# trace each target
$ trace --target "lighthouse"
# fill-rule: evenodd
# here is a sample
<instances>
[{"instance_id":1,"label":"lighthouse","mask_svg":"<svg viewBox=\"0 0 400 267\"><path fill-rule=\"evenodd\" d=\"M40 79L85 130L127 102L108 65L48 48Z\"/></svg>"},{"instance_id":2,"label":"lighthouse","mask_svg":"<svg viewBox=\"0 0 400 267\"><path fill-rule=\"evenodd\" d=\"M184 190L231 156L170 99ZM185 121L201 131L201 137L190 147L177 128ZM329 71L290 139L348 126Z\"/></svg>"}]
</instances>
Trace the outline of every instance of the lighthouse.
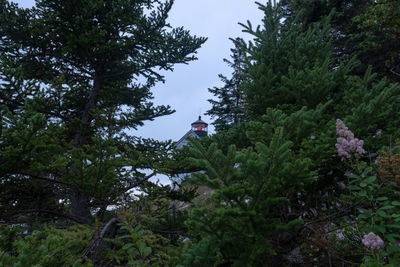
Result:
<instances>
[{"instance_id":1,"label":"lighthouse","mask_svg":"<svg viewBox=\"0 0 400 267\"><path fill-rule=\"evenodd\" d=\"M192 123L191 124L191 128L183 137L178 140L180 141L175 142L175 145L177 149L181 149L185 146L189 144L189 139L191 138L195 138L199 139L208 136L208 124L201 119L200 115L197 120ZM189 173L182 173L175 175L173 185L172 183L172 188L177 189L182 180L183 180L191 174Z\"/></svg>"},{"instance_id":2,"label":"lighthouse","mask_svg":"<svg viewBox=\"0 0 400 267\"><path fill-rule=\"evenodd\" d=\"M197 120L192 123L191 124L191 129L180 139L175 144L177 149L180 149L185 146L189 143L189 138L202 138L208 136L208 124L201 119L200 115Z\"/></svg>"}]
</instances>

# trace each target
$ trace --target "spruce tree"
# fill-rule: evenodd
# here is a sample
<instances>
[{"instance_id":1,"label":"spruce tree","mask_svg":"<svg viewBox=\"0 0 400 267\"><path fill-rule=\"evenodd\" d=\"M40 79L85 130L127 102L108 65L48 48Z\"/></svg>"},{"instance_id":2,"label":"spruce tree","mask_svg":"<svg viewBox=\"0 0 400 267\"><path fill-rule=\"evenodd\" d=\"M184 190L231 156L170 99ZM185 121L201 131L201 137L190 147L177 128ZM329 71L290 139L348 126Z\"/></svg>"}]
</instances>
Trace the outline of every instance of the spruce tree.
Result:
<instances>
[{"instance_id":1,"label":"spruce tree","mask_svg":"<svg viewBox=\"0 0 400 267\"><path fill-rule=\"evenodd\" d=\"M275 254L272 238L276 238L278 234L288 230L299 224L301 220L282 216L282 210L287 210L288 203L295 202L294 195L301 192L306 184L313 180L314 172L309 170L311 161L307 158L298 158L291 149L292 143L287 141L283 137L284 133L282 128L278 127L273 135L265 138L260 142L254 143L255 148L237 150L235 146L231 146L226 154L219 150L215 143L205 149L198 140L193 141L193 164L204 169L204 173L193 173L194 182L206 186L213 190L208 204L201 203L191 213L188 225L190 230L201 236L201 241L194 246L204 246L206 241L215 254L209 255L206 261L217 260L221 254L218 264L240 266L246 265L261 266L265 255L271 255ZM185 256L193 259L196 255ZM199 250L193 249L194 254Z\"/></svg>"},{"instance_id":2,"label":"spruce tree","mask_svg":"<svg viewBox=\"0 0 400 267\"><path fill-rule=\"evenodd\" d=\"M229 129L232 125L240 123L244 120L244 95L241 86L245 78L245 53L242 47L244 42L241 38L234 39L235 48L231 48L231 61L224 59L224 60L232 70L231 79L219 73L219 77L224 84L224 87L215 87L207 89L217 98L217 100L211 99L208 100L213 107L205 113L216 119L212 124L215 126L216 131L221 131Z\"/></svg>"},{"instance_id":3,"label":"spruce tree","mask_svg":"<svg viewBox=\"0 0 400 267\"><path fill-rule=\"evenodd\" d=\"M63 202L63 212L70 210L72 217L81 222L88 222L91 217L91 210L116 203L122 193L148 179L139 169L155 168L160 159L160 155L148 153L142 146L155 149L161 145L156 142L146 142L123 133L129 129L136 129L145 121L173 113L169 106L153 106L150 88L157 82L165 80L157 70L172 71L174 64L187 63L195 59L194 53L206 39L192 36L182 28L172 28L166 21L174 1L128 1L124 0L112 1L97 0L83 1L39 0L33 8L23 9L13 3L2 0L0 4L0 38L2 84L0 97L3 115L2 127L1 182L10 182L28 186L35 185L56 195L52 201L58 205ZM41 214L43 209L33 208L23 205L17 187L8 203L16 203L10 206L1 204L2 209L7 209L7 216L29 210L35 214ZM16 134L22 138L12 138Z\"/></svg>"},{"instance_id":4,"label":"spruce tree","mask_svg":"<svg viewBox=\"0 0 400 267\"><path fill-rule=\"evenodd\" d=\"M382 1L371 1L370 5L359 15L353 17L353 23L357 28L352 34L353 38L358 44L358 49L357 53L363 62L372 66L372 70L377 73L379 79L386 78L394 82L400 82L400 22L400 6L398 1L390 0Z\"/></svg>"},{"instance_id":5,"label":"spruce tree","mask_svg":"<svg viewBox=\"0 0 400 267\"><path fill-rule=\"evenodd\" d=\"M200 258L231 264L244 265L234 255L257 262L268 258L266 251L256 255L257 240L242 242L234 238L233 230L243 229L245 199L249 202L254 200L248 183L254 182L250 173L241 179L246 163L234 161L235 155L250 151L257 151L260 143L267 147L271 145L277 133L281 134L280 138L291 143L290 152L292 161L309 159L306 169L312 178L300 186L293 181L277 191L285 195L286 202L277 204L279 218L303 218L314 222L341 212L339 198L347 191L338 185L348 183L342 161L335 147L337 140L335 129L335 119L342 119L358 138L363 139L366 152L362 160L373 162L380 151L393 147L393 140L399 139L400 133L397 126L400 122L399 116L400 86L385 79L381 79L369 68L359 76L360 63L357 59L357 53L348 54L347 58L338 56L332 36L332 13L313 22L304 22L302 17L291 18L293 23L287 23L284 11L279 4L274 6L271 2L266 5L258 5L265 15L262 26L253 27L250 22L243 27L255 38L244 49L247 58L245 77L242 87L244 93L246 122L217 134L211 138L219 145L209 145L204 149L195 144L194 155L199 166L205 170L205 174L193 174L197 183L214 189L210 206L203 205L193 212L189 227L203 233L198 243L194 243L185 259L193 263ZM276 260L282 265L290 264L283 254L300 247L303 242L296 232L288 230L288 240L283 241L271 232L259 233L265 240L272 240L282 248ZM266 221L274 219L275 213L258 215ZM262 178L266 177L262 171L258 172L255 164L249 166ZM241 147L240 153L230 147L231 142ZM281 186L280 181L269 184L270 189ZM287 161L280 159L276 164L283 164L282 170ZM275 222L286 226L284 220ZM291 170L305 170L298 166ZM319 264L328 265L327 259ZM212 244L220 248L216 252ZM250 161L252 154L245 157ZM328 222L322 221L321 228ZM274 193L267 193L271 198ZM248 238L242 234L241 239Z\"/></svg>"},{"instance_id":6,"label":"spruce tree","mask_svg":"<svg viewBox=\"0 0 400 267\"><path fill-rule=\"evenodd\" d=\"M389 0L381 1L359 0L354 1L344 0L325 1L323 0L284 0L280 2L285 18L285 23L289 25L300 19L306 26L319 21L324 17L332 13L331 30L331 36L336 58L343 61L349 60L352 56L357 55L361 63L353 72L361 77L371 64L373 71L378 74L377 78L381 79L385 77L393 82L399 82L400 78L398 64L399 44L398 31L400 22L398 20L400 9L398 2Z\"/></svg>"},{"instance_id":7,"label":"spruce tree","mask_svg":"<svg viewBox=\"0 0 400 267\"><path fill-rule=\"evenodd\" d=\"M391 83L384 79L378 82L376 74L372 73L371 69L367 69L361 77L356 74L356 69L361 65L354 54L350 60L338 61L331 35L331 15L318 22L307 24L300 18L289 25L283 19L284 13L280 5L273 6L271 3L260 7L265 13L262 26L254 29L251 24L243 25L246 31L254 36L254 40L247 45L246 51L249 57L246 78L243 87L245 98L245 110L249 117L251 124L258 123L273 124L282 119L271 116L271 112L277 110L289 116L302 117L301 113L317 111L320 115L308 122L301 121L307 125L285 126L286 130L297 133L288 138L300 149L315 162L315 168L319 170L319 180L322 185L334 181L336 174L337 158L330 156L335 154L334 147L335 137L332 130L336 118L344 118L349 126L356 131L360 138L373 141L366 145L370 153L376 153L382 146L389 145L391 138L396 138L399 134L393 123L399 123L397 118L399 95L399 86ZM262 136L266 132L260 128L258 133ZM249 133L249 126L247 126L244 134ZM376 132L380 130L383 134L377 136Z\"/></svg>"}]
</instances>

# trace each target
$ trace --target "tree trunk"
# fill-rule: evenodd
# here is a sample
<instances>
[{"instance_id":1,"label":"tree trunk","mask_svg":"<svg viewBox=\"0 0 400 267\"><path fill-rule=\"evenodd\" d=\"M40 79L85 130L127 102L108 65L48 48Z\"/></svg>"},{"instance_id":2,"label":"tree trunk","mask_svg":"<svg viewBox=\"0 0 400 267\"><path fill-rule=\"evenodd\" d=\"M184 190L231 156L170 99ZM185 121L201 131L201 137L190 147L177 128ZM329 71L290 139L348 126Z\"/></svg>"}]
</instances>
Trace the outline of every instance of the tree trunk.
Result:
<instances>
[{"instance_id":1,"label":"tree trunk","mask_svg":"<svg viewBox=\"0 0 400 267\"><path fill-rule=\"evenodd\" d=\"M93 86L87 103L86 104L82 114L80 127L77 130L74 140L74 148L82 148L87 142L86 138L87 128L89 127L92 120L91 111L96 107L98 96L102 86L103 76L101 71L96 70L96 73L93 82ZM85 189L81 190L76 188L72 189L71 198L71 214L76 217L84 223L88 223L92 220L92 216L90 212L89 205L89 196L84 193ZM80 175L76 167L72 165L72 170L78 176Z\"/></svg>"},{"instance_id":2,"label":"tree trunk","mask_svg":"<svg viewBox=\"0 0 400 267\"><path fill-rule=\"evenodd\" d=\"M92 119L91 112L96 106L97 104L98 96L102 86L103 77L97 70L94 78L93 87L87 103L86 104L84 109L82 113L81 123L79 128L77 130L74 140L74 146L77 148L81 148L86 142L85 134L87 129L89 126Z\"/></svg>"},{"instance_id":3,"label":"tree trunk","mask_svg":"<svg viewBox=\"0 0 400 267\"><path fill-rule=\"evenodd\" d=\"M87 196L83 193L76 190L73 190L71 194L71 215L72 215L78 219L80 223L90 223L92 220L92 216L89 207L89 197Z\"/></svg>"}]
</instances>

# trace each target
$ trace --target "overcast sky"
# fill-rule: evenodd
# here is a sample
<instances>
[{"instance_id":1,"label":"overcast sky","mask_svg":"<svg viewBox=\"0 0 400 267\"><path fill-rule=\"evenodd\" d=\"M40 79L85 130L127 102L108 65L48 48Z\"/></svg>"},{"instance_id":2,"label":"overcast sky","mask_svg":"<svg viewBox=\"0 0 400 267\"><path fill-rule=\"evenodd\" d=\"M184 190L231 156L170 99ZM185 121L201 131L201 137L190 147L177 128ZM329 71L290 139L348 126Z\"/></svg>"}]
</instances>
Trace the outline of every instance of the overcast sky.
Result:
<instances>
[{"instance_id":1,"label":"overcast sky","mask_svg":"<svg viewBox=\"0 0 400 267\"><path fill-rule=\"evenodd\" d=\"M262 13L257 7L253 0L176 0L169 17L170 24L175 27L182 26L194 35L208 37L208 40L197 53L198 60L185 65L176 65L175 70L166 74L166 82L156 85L153 89L156 104L170 105L176 112L169 116L161 117L149 122L132 134L154 139L165 140L171 139L177 142L190 128L190 124L195 121L201 112L203 120L210 123L211 119L203 115L210 107L207 100L213 96L208 92L208 88L221 85L218 74L230 75L231 71L222 58L230 58L230 50L233 46L229 38L242 37L249 40L248 34L242 33L242 27L237 24L250 20L254 26L261 23ZM23 7L30 7L34 4L34 0L13 0ZM213 127L210 127L210 132L213 133Z\"/></svg>"}]
</instances>

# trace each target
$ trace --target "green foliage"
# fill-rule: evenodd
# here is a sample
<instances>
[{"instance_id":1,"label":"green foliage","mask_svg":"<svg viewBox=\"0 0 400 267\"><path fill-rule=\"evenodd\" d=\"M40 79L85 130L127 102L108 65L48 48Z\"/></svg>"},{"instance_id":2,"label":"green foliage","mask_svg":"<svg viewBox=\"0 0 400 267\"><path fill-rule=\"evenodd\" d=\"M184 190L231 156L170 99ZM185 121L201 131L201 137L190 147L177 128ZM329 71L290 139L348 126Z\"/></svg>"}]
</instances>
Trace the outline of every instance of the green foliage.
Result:
<instances>
[{"instance_id":1,"label":"green foliage","mask_svg":"<svg viewBox=\"0 0 400 267\"><path fill-rule=\"evenodd\" d=\"M376 78L376 74L372 74L370 67L363 77L352 77L352 89L346 91L342 103L338 106L348 114L341 113L353 130L355 134L365 140L366 148L370 151L376 151L383 146L391 146L390 141L398 138L398 126L397 117L392 117L399 112L400 94L400 88L398 84L390 84L384 79L377 83L372 81Z\"/></svg>"},{"instance_id":2,"label":"green foliage","mask_svg":"<svg viewBox=\"0 0 400 267\"><path fill-rule=\"evenodd\" d=\"M176 267L189 266L197 267L206 266L217 266L222 260L222 256L219 252L219 241L216 239L202 238L199 242L195 243L190 243L186 249L183 252L180 258L180 264Z\"/></svg>"},{"instance_id":3,"label":"green foliage","mask_svg":"<svg viewBox=\"0 0 400 267\"><path fill-rule=\"evenodd\" d=\"M393 82L399 82L399 40L398 35L399 15L399 6L397 1L387 0L378 1L364 0L334 0L330 1L318 0L284 0L279 2L281 3L285 17L285 24L289 25L297 21L306 26L318 21L334 11L332 18L332 26L330 36L334 40L333 45L336 52L335 58L342 61L347 61L355 55L360 59L361 65L353 72L360 76L369 66L373 66L373 71L377 73L379 78L386 78Z\"/></svg>"},{"instance_id":4,"label":"green foliage","mask_svg":"<svg viewBox=\"0 0 400 267\"><path fill-rule=\"evenodd\" d=\"M195 164L204 169L206 173L194 173L193 177L198 184L206 186L213 190L210 204L206 206L197 208L192 211L188 223L189 229L204 238L208 236L213 240L218 240L219 250L223 258L223 262L239 265L260 263L262 255L275 253L269 239L281 232L287 231L302 221L297 219L293 220L282 219L280 212L286 208L289 200L295 201L296 193L301 192L305 185L313 180L314 173L309 170L310 160L306 158L297 159L290 149L293 143L283 140L283 128L275 128L276 132L272 137L268 145L259 142L255 143L255 149L249 148L238 151L235 147L231 146L226 154L217 148L216 143L205 149L199 142L194 141L193 155ZM205 243L197 248L202 251Z\"/></svg>"},{"instance_id":5,"label":"green foliage","mask_svg":"<svg viewBox=\"0 0 400 267\"><path fill-rule=\"evenodd\" d=\"M167 266L177 258L178 247L173 244L175 238L168 238L156 232L161 231L158 229L154 229L154 222L158 218L146 218L146 215L149 216L148 211L144 210L134 213L131 211L126 211L129 215L126 219L124 214L120 214L122 222L119 225L119 230L117 235L113 238L107 238L106 241L112 245L104 250L104 256L111 261L114 265L157 266ZM174 230L170 230L171 234Z\"/></svg>"},{"instance_id":6,"label":"green foliage","mask_svg":"<svg viewBox=\"0 0 400 267\"><path fill-rule=\"evenodd\" d=\"M269 4L260 8L265 12L262 28L253 29L251 24L243 25L246 32L254 36L254 41L249 44L245 51L249 54L248 65L249 63L248 78L243 86L247 107L247 111L252 118L257 118L265 113L267 108L278 108L292 112L306 106L311 109L316 107L319 103L331 100L336 101L341 98L343 76L352 69L353 64L340 66L336 71L330 71L333 61L331 44L327 40L330 27L328 19L312 25L306 30L300 25L295 23L285 28L281 22L282 16L278 6L274 7Z\"/></svg>"},{"instance_id":7,"label":"green foliage","mask_svg":"<svg viewBox=\"0 0 400 267\"><path fill-rule=\"evenodd\" d=\"M54 174L66 168L67 164L64 157L65 151L69 147L60 141L65 131L64 127L48 121L44 115L37 112L36 109L37 102L34 100L29 101L17 110L12 111L3 105L1 127L2 128L0 148L1 152L0 157L0 175L4 190L0 196L1 205L0 206L1 213L5 220L12 220L15 211L29 209L36 210L40 209L44 210L60 211L61 205L54 201L55 195L61 194L61 183L46 183L46 176L42 173L49 173ZM29 183L29 176L32 180Z\"/></svg>"},{"instance_id":8,"label":"green foliage","mask_svg":"<svg viewBox=\"0 0 400 267\"><path fill-rule=\"evenodd\" d=\"M40 0L33 9L21 9L11 2L0 0L0 185L0 221L16 225L2 228L0 234L0 266L91 266L101 259L115 265L160 266L289 266L311 262L319 266L361 265L366 266L400 266L399 242L400 209L397 167L389 170L395 180L390 183L378 174L376 163L382 164L381 151L397 153L400 136L400 85L391 83L398 80L398 5L393 0L367 1L284 0L277 4L257 5L264 15L261 27L241 24L253 39L247 44L235 38L231 66L233 70L231 78L220 76L225 86L208 90L216 96L208 113L216 117L217 134L202 140L193 140L192 147L172 152L172 144L127 135L125 130L143 125L143 121L172 113L169 106L153 106L150 88L165 78L154 69L172 70L174 64L190 62L205 39L193 36L181 28L171 28L166 21L173 1L76 1ZM65 219L88 223L94 210L101 216L111 204L126 207L118 216L120 223L117 231L104 240L105 245L93 261L82 257L94 238L94 227L77 225L64 229L44 227L37 222L54 221L56 226L65 225ZM339 117L363 143L367 153L355 161L339 158L336 149L335 121ZM150 181L143 168L174 175L193 172L177 191ZM382 250L375 250L362 245L363 235L372 232L384 239ZM143 194L134 196L129 191L140 186ZM29 232L37 227L43 230Z\"/></svg>"},{"instance_id":9,"label":"green foliage","mask_svg":"<svg viewBox=\"0 0 400 267\"><path fill-rule=\"evenodd\" d=\"M399 192L393 184L383 184L374 172L372 167L368 167L362 162L357 167L356 173L350 175L350 184L348 188L351 192L357 196L356 201L359 201L358 207L359 215L357 216L358 226L361 232L366 234L372 232L384 238L385 242L383 249L379 251L372 251L373 257L365 256L365 266L376 266L373 264L384 264L388 261L392 266L396 266L400 264L400 250L398 246L400 239L398 232L400 228L400 202L398 200L399 196Z\"/></svg>"},{"instance_id":10,"label":"green foliage","mask_svg":"<svg viewBox=\"0 0 400 267\"><path fill-rule=\"evenodd\" d=\"M244 93L241 87L245 77L245 52L243 49L244 42L241 38L234 39L235 48L231 50L232 54L231 55L232 61L225 59L224 60L233 70L231 78L228 78L221 74L219 76L224 85L224 86L220 88L216 87L207 89L219 100L210 99L208 100L212 105L211 109L206 112L207 115L211 115L211 117L216 119L213 123L217 132L218 131L226 130L234 125L244 121L245 117L244 110Z\"/></svg>"},{"instance_id":11,"label":"green foliage","mask_svg":"<svg viewBox=\"0 0 400 267\"><path fill-rule=\"evenodd\" d=\"M14 242L17 238L19 234L25 230L24 228L20 226L6 227L2 226L4 227L0 227L0 235L1 239L0 240L0 250L4 253L9 252L13 250L13 244Z\"/></svg>"},{"instance_id":12,"label":"green foliage","mask_svg":"<svg viewBox=\"0 0 400 267\"><path fill-rule=\"evenodd\" d=\"M83 1L39 0L33 8L24 9L9 1L0 1L0 81L0 92L1 127L2 131L0 180L8 185L1 208L8 209L0 214L3 220L20 219L18 215L23 209L25 216L32 215L38 219L69 211L75 221L88 223L92 220L91 209L97 207L104 211L107 206L117 204L124 193L148 180L142 169L161 171L162 161L169 156L165 148L170 144L133 137L123 132L143 125L143 121L170 114L174 111L167 105L156 106L151 102L152 94L150 90L157 82L164 81L164 76L154 70L172 71L175 64L186 63L195 60L195 52L207 39L190 35L183 27L173 28L166 21L174 1L151 0L111 1L95 0ZM69 205L49 205L49 201L57 204L61 198ZM31 188L33 193L22 197L20 188L28 192ZM46 197L46 202L35 200L35 195Z\"/></svg>"},{"instance_id":13,"label":"green foliage","mask_svg":"<svg viewBox=\"0 0 400 267\"><path fill-rule=\"evenodd\" d=\"M247 215L238 203L245 199L250 189L251 173L246 173L240 181L243 162L238 162L235 157L238 152L229 145L236 143L242 153L248 152L244 158L251 159L254 153L262 153L258 144L269 146L278 132L283 139L291 142L291 161L307 160L308 177L315 182L301 185L294 183L279 189L279 180L273 180L269 186L272 190L276 187L289 204L290 213L281 202L275 203L277 218L308 218L312 221L322 221L320 227L325 230L311 232L318 248L324 248L330 255L318 257L322 265L331 261L330 239L325 233L330 226L323 217L330 218L336 214L346 214L345 201L355 204L355 196L343 190L348 178L343 174L355 165L344 165L336 152L335 119L342 118L356 136L364 140L367 152L363 160L373 161L381 150L393 146L400 133L398 129L399 86L384 79L377 79L381 73L375 74L365 66L364 57L360 63L356 58L358 54L349 52L349 44L342 43L350 40L354 24L345 25L339 20L352 21L352 17L363 9L356 12L356 7L367 7L365 1L355 1L354 6L346 5L347 1L303 1L299 0L277 4L258 5L265 15L261 27L253 27L250 22L242 27L255 38L239 48L245 52L244 62L245 76L240 87L244 93L244 108L248 120L209 138L219 145L202 142L206 145L201 158L197 151L196 157L205 160L197 162L198 166L206 171L204 179L201 174L192 174L198 183L215 189L211 198L214 205L203 207L192 212L191 229L201 229L202 236L195 235L200 241L204 235L219 240L218 246L224 260L228 261L238 255L251 261L259 257L252 258L257 242L241 234L241 240L235 240L225 247L234 235L232 229L242 229L245 233L252 232L234 219ZM339 243L334 249L345 251L344 246L354 251L361 240L359 232L338 221L338 229L346 226L352 241L342 247ZM275 240L280 239L270 233L263 232L260 236ZM349 220L362 226L361 220L350 216ZM295 172L291 176L301 175L297 171L304 168L291 166ZM373 190L364 194L375 198L377 193ZM270 218L271 214L260 214L257 218ZM356 262L360 259L351 254L349 260ZM207 242L197 247L199 255ZM239 182L232 188L231 184L235 177ZM386 194L394 194L392 189L386 188ZM381 215L389 211L377 209ZM285 160L281 158L278 164L285 164ZM279 254L280 263L285 259ZM336 7L338 12L333 12L332 7ZM232 247L241 247L236 252ZM229 230L224 226L231 223ZM255 164L251 169L258 170ZM374 182L371 177L367 182ZM341 194L345 200L340 200ZM311 253L321 253L315 250ZM200 231L194 230L192 234Z\"/></svg>"},{"instance_id":14,"label":"green foliage","mask_svg":"<svg viewBox=\"0 0 400 267\"><path fill-rule=\"evenodd\" d=\"M206 137L200 141L206 146L208 146L212 143L217 143L222 150L226 152L230 145L234 145L240 149L245 148L252 145L247 137L246 132L249 125L245 122L237 124L234 125L226 131L220 131L206 139Z\"/></svg>"},{"instance_id":15,"label":"green foliage","mask_svg":"<svg viewBox=\"0 0 400 267\"><path fill-rule=\"evenodd\" d=\"M186 227L184 223L188 216L188 211L180 208L184 201L189 204L194 196L194 190L184 186L178 190L171 190L170 186L158 186L148 182L143 188L143 192L139 194L130 202L126 203L127 209L119 212L118 217L121 222L121 229L113 239L108 239L114 246L107 250L106 254L109 259L113 260L114 264L126 264L131 260L140 260L144 265L159 266L175 266L179 261L183 236L186 231ZM147 256L141 255L139 246L144 246L151 248L152 252ZM134 244L128 246L131 251L133 249L135 253L128 252L125 244Z\"/></svg>"},{"instance_id":16,"label":"green foliage","mask_svg":"<svg viewBox=\"0 0 400 267\"><path fill-rule=\"evenodd\" d=\"M50 228L39 231L35 231L30 235L24 237L20 237L12 243L12 248L2 252L2 256L0 258L0 266L50 266L93 266L89 259L84 261L81 257L89 245L93 234L93 228L86 226L77 225L69 227L68 229L60 229Z\"/></svg>"},{"instance_id":17,"label":"green foliage","mask_svg":"<svg viewBox=\"0 0 400 267\"><path fill-rule=\"evenodd\" d=\"M373 65L375 71L379 72L381 77L385 76L391 80L399 82L400 78L399 56L400 52L399 48L400 44L399 37L400 32L399 28L400 24L400 8L397 1L389 0L381 0L377 1L370 1L370 5L366 8L364 12L353 18L354 24L356 24L358 32L354 34L354 38L360 42L359 47L359 53L361 57L369 57L370 64Z\"/></svg>"},{"instance_id":18,"label":"green foliage","mask_svg":"<svg viewBox=\"0 0 400 267\"><path fill-rule=\"evenodd\" d=\"M121 229L126 231L129 233L126 235L124 235L117 237L121 240L125 240L124 244L121 249L122 253L127 255L128 260L127 265L138 265L142 266L147 260L148 256L152 253L152 249L145 244L142 240L142 236L144 232L139 225L134 228L130 227L132 226L122 224ZM117 256L116 260L118 264L121 264L121 256Z\"/></svg>"}]
</instances>

